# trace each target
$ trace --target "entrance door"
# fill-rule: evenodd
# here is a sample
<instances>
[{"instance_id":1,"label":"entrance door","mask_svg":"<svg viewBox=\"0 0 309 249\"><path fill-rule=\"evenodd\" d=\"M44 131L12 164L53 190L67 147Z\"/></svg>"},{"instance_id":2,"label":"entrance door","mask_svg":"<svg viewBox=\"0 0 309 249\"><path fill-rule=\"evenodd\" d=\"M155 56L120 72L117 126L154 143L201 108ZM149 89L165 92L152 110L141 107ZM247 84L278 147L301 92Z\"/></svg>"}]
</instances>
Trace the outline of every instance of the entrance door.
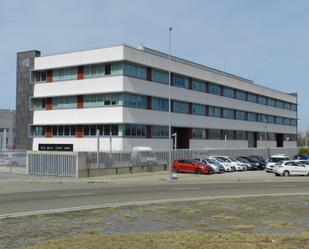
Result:
<instances>
[{"instance_id":1,"label":"entrance door","mask_svg":"<svg viewBox=\"0 0 309 249\"><path fill-rule=\"evenodd\" d=\"M255 148L256 146L256 133L254 132L248 132L248 147L251 148Z\"/></svg>"},{"instance_id":2,"label":"entrance door","mask_svg":"<svg viewBox=\"0 0 309 249\"><path fill-rule=\"evenodd\" d=\"M277 147L283 147L283 134L278 134L276 135Z\"/></svg>"},{"instance_id":3,"label":"entrance door","mask_svg":"<svg viewBox=\"0 0 309 249\"><path fill-rule=\"evenodd\" d=\"M189 128L184 128L172 127L172 134L177 133L177 149L188 149L189 147L190 132Z\"/></svg>"}]
</instances>

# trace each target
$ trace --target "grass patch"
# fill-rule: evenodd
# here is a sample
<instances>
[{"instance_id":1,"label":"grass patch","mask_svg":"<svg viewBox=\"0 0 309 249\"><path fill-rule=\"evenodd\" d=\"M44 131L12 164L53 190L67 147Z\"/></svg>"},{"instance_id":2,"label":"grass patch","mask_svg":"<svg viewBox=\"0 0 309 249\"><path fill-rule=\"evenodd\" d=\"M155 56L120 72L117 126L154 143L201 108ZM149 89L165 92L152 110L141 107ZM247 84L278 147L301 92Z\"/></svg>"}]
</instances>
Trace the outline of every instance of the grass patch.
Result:
<instances>
[{"instance_id":1,"label":"grass patch","mask_svg":"<svg viewBox=\"0 0 309 249\"><path fill-rule=\"evenodd\" d=\"M210 218L217 220L233 221L238 221L239 219L239 217L226 215L224 214L220 214L218 215L214 215Z\"/></svg>"},{"instance_id":2,"label":"grass patch","mask_svg":"<svg viewBox=\"0 0 309 249\"><path fill-rule=\"evenodd\" d=\"M100 220L96 219L89 219L91 220L86 220L79 223L81 225L97 225L102 223Z\"/></svg>"},{"instance_id":3,"label":"grass patch","mask_svg":"<svg viewBox=\"0 0 309 249\"><path fill-rule=\"evenodd\" d=\"M250 230L254 228L254 227L253 225L247 224L238 224L230 227L235 230L248 231L252 231Z\"/></svg>"},{"instance_id":4,"label":"grass patch","mask_svg":"<svg viewBox=\"0 0 309 249\"><path fill-rule=\"evenodd\" d=\"M288 222L280 222L276 223L274 223L268 224L273 228L292 228L297 226L297 224Z\"/></svg>"},{"instance_id":5,"label":"grass patch","mask_svg":"<svg viewBox=\"0 0 309 249\"><path fill-rule=\"evenodd\" d=\"M197 214L201 212L201 210L200 209L196 209L188 207L186 209L185 207L182 211L183 214L192 215L193 214Z\"/></svg>"}]
</instances>

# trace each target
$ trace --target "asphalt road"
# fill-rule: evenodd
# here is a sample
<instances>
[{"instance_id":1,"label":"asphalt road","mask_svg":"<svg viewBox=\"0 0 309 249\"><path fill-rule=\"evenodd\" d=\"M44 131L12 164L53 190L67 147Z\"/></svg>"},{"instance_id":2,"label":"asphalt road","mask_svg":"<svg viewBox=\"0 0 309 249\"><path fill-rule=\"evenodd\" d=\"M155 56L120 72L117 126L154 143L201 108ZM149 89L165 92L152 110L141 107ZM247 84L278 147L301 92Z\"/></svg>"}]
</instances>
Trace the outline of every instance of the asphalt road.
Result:
<instances>
[{"instance_id":1,"label":"asphalt road","mask_svg":"<svg viewBox=\"0 0 309 249\"><path fill-rule=\"evenodd\" d=\"M182 198L197 198L225 196L259 195L270 194L309 194L309 178L308 181L293 181L280 182L276 181L258 182L222 182L218 183L214 182L210 183L200 182L183 182L179 181L171 182L163 182L159 184L146 184L142 183L132 184L106 184L102 183L88 184L71 184L69 188L62 186L62 188L50 188L46 190L42 190L39 184L37 190L32 189L29 193L25 190L12 193L0 193L0 217L8 214L44 210L77 207L92 205L110 204L131 202L166 200Z\"/></svg>"}]
</instances>

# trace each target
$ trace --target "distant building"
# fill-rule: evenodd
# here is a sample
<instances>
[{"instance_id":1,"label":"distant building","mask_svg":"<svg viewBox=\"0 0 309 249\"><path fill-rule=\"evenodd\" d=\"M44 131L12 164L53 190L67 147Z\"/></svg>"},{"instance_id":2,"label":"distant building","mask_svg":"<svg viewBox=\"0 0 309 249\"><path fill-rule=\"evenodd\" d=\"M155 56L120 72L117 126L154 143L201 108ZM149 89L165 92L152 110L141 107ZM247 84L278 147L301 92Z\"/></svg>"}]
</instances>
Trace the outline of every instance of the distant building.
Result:
<instances>
[{"instance_id":1,"label":"distant building","mask_svg":"<svg viewBox=\"0 0 309 249\"><path fill-rule=\"evenodd\" d=\"M15 110L0 109L0 146L1 150L10 149L14 148L15 142Z\"/></svg>"},{"instance_id":2,"label":"distant building","mask_svg":"<svg viewBox=\"0 0 309 249\"><path fill-rule=\"evenodd\" d=\"M74 151L85 151L96 150L96 131L99 130L101 150L109 150L111 136L113 150L129 150L136 146L149 146L156 150L168 149L168 55L145 47L137 48L123 45L41 57L37 50L18 54L18 72L17 89L17 128L22 130L16 139L25 145L30 141L25 133L29 128L33 151L50 144L51 148L61 144L71 145ZM255 84L253 81L176 57L172 57L172 131L177 134L177 147L197 149L206 148L296 147L297 121L297 96Z\"/></svg>"}]
</instances>

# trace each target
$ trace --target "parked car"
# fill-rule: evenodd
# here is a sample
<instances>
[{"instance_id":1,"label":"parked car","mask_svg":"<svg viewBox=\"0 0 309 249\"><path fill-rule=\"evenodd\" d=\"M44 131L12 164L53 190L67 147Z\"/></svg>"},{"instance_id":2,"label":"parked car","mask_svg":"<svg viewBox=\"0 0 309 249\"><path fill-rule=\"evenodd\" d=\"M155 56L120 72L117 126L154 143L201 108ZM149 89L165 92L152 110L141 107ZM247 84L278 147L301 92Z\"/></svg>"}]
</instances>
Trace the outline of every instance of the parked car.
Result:
<instances>
[{"instance_id":1,"label":"parked car","mask_svg":"<svg viewBox=\"0 0 309 249\"><path fill-rule=\"evenodd\" d=\"M254 158L263 163L265 163L266 166L266 161L264 157L257 155L251 155L248 157Z\"/></svg>"},{"instance_id":2,"label":"parked car","mask_svg":"<svg viewBox=\"0 0 309 249\"><path fill-rule=\"evenodd\" d=\"M158 163L157 157L155 155L151 147L134 147L132 148L131 157L131 162L133 166L142 166L157 165Z\"/></svg>"},{"instance_id":3,"label":"parked car","mask_svg":"<svg viewBox=\"0 0 309 249\"><path fill-rule=\"evenodd\" d=\"M212 159L207 157L196 157L194 158L193 159L193 160L199 163L203 163L208 165L213 169L214 173L223 173L225 171L224 166Z\"/></svg>"},{"instance_id":4,"label":"parked car","mask_svg":"<svg viewBox=\"0 0 309 249\"><path fill-rule=\"evenodd\" d=\"M284 161L288 161L289 160L289 156L284 154L275 154L277 155L273 155L267 160L266 165L266 172L268 173L272 173L273 171L273 169L275 165Z\"/></svg>"},{"instance_id":5,"label":"parked car","mask_svg":"<svg viewBox=\"0 0 309 249\"><path fill-rule=\"evenodd\" d=\"M294 159L297 160L309 160L309 155L303 154L298 154L294 156Z\"/></svg>"},{"instance_id":6,"label":"parked car","mask_svg":"<svg viewBox=\"0 0 309 249\"><path fill-rule=\"evenodd\" d=\"M208 157L217 163L223 166L224 167L224 171L227 172L235 171L235 167L231 164L226 162L223 160L219 158L220 159L216 159L216 158L212 156Z\"/></svg>"},{"instance_id":7,"label":"parked car","mask_svg":"<svg viewBox=\"0 0 309 249\"><path fill-rule=\"evenodd\" d=\"M215 158L219 158L225 161L226 162L230 163L233 167L234 166L237 171L242 171L247 169L245 164L242 163L238 161L234 158L229 156L215 156Z\"/></svg>"},{"instance_id":8,"label":"parked car","mask_svg":"<svg viewBox=\"0 0 309 249\"><path fill-rule=\"evenodd\" d=\"M266 164L260 161L254 157L248 156L250 157L241 157L243 158L250 162L250 163L255 164L258 170L264 170L266 166Z\"/></svg>"},{"instance_id":9,"label":"parked car","mask_svg":"<svg viewBox=\"0 0 309 249\"><path fill-rule=\"evenodd\" d=\"M178 160L174 160L172 164L172 167L174 171L179 172L183 172L201 174L210 174L214 173L214 172L210 166L206 164L202 163L199 163L193 160L189 159L180 159Z\"/></svg>"},{"instance_id":10,"label":"parked car","mask_svg":"<svg viewBox=\"0 0 309 249\"><path fill-rule=\"evenodd\" d=\"M258 164L256 163L251 162L246 159L247 158L240 157L236 157L237 160L243 163L245 163L248 170L257 170L258 168Z\"/></svg>"},{"instance_id":11,"label":"parked car","mask_svg":"<svg viewBox=\"0 0 309 249\"><path fill-rule=\"evenodd\" d=\"M273 171L273 173L277 176L281 176L300 175L304 175L309 176L309 166L298 160L288 160L290 161L285 161L281 162L274 166Z\"/></svg>"},{"instance_id":12,"label":"parked car","mask_svg":"<svg viewBox=\"0 0 309 249\"><path fill-rule=\"evenodd\" d=\"M25 166L26 164L26 152L2 152L4 153L0 153L0 163L1 165L14 166Z\"/></svg>"}]
</instances>

